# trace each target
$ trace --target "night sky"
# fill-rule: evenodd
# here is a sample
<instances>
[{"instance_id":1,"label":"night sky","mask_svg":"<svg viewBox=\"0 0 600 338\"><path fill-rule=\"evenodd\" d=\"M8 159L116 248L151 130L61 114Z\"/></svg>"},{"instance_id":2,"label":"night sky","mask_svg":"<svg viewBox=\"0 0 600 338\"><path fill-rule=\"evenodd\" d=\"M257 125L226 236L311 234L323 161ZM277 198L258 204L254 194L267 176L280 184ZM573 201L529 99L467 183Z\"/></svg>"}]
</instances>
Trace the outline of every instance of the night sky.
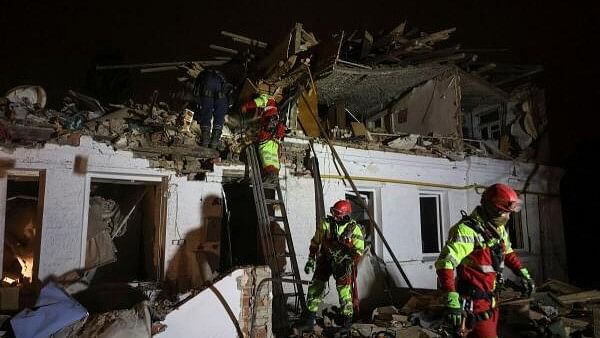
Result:
<instances>
[{"instance_id":1,"label":"night sky","mask_svg":"<svg viewBox=\"0 0 600 338\"><path fill-rule=\"evenodd\" d=\"M239 46L219 35L220 30L228 30L271 43L275 42L297 22L302 22L306 30L314 32L317 38L323 38L331 32L366 28L375 33L382 29L390 29L407 18L409 28L416 27L427 32L456 27L450 39L464 48L507 48L511 51L495 55L480 55L481 60L543 65L546 70L542 80L546 83L554 164L564 165L581 140L588 140L596 134L597 106L594 101L600 94L599 86L594 82L600 75L596 47L599 31L593 9L560 1L510 1L483 5L482 1L425 1L411 2L372 0L355 5L350 2L302 1L169 1L165 2L113 1L57 1L41 3L9 0L3 2L0 11L0 93L20 84L40 84L48 91L51 102L59 102L68 88L82 89L88 72L101 54L120 54L122 63L147 63L207 59L220 53L208 49L208 44L215 43L234 48ZM149 74L137 77L135 85L141 88L165 87L165 77L174 78L174 74ZM148 100L145 96L134 99L144 102Z\"/></svg>"}]
</instances>

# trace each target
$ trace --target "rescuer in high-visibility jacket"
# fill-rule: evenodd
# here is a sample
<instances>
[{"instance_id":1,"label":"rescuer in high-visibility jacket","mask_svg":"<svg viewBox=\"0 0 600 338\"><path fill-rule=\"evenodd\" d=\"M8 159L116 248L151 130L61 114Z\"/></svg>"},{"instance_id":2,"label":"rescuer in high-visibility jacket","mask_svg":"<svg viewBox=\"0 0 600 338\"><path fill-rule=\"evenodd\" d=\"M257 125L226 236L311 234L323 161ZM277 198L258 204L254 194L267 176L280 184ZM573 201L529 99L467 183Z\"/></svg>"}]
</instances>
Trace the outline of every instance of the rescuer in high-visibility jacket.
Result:
<instances>
[{"instance_id":1,"label":"rescuer in high-visibility jacket","mask_svg":"<svg viewBox=\"0 0 600 338\"><path fill-rule=\"evenodd\" d=\"M287 132L287 128L284 123L280 120L276 103L274 99L269 97L264 94L244 104L241 108L241 112L245 113L250 110L255 109L262 109L260 117L258 136L258 154L261 160L264 178L264 182L275 183L278 179L280 164L281 148L280 144Z\"/></svg>"},{"instance_id":2,"label":"rescuer in high-visibility jacket","mask_svg":"<svg viewBox=\"0 0 600 338\"><path fill-rule=\"evenodd\" d=\"M448 239L435 264L441 288L446 292L447 319L450 325L465 332L470 330L469 337L493 338L497 336L498 311L496 293L498 284L502 282L502 271L505 265L521 278L525 293L529 296L534 290L534 283L528 271L521 263L517 255L512 249L506 225L512 212L519 212L521 203L516 193L510 186L503 184L494 184L486 189L482 196L480 205L469 215L463 212L463 219L449 230Z\"/></svg>"},{"instance_id":3,"label":"rescuer in high-visibility jacket","mask_svg":"<svg viewBox=\"0 0 600 338\"><path fill-rule=\"evenodd\" d=\"M301 324L305 327L313 327L316 322L316 314L323 297L327 282L333 273L335 280L341 309L341 313L344 317L344 328L348 330L352 322L353 310L353 297L352 293L353 273L357 263L364 251L364 240L363 231L360 225L350 217L351 211L351 203L346 200L340 200L334 204L330 210L331 216L325 218L317 227L309 248L309 257L304 270L307 275L314 271L313 279L307 294L307 311Z\"/></svg>"}]
</instances>

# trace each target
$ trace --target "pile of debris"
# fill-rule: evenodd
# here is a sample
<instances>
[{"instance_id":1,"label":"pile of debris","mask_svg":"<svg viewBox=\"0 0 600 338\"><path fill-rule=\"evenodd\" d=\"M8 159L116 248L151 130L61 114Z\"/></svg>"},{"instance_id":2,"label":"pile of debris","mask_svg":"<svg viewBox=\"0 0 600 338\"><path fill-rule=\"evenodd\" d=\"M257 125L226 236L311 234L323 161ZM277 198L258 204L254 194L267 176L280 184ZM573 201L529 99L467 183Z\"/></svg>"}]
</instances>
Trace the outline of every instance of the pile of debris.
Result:
<instances>
[{"instance_id":1,"label":"pile of debris","mask_svg":"<svg viewBox=\"0 0 600 338\"><path fill-rule=\"evenodd\" d=\"M496 52L500 50L471 49L465 50L456 44L448 46L447 41L455 27L432 33L421 32L417 29L408 30L405 21L389 32L375 35L367 31L342 32L319 41L299 23L267 52L260 48L264 56L251 62L252 80L246 79L240 92L240 100L247 100L254 93L273 93L277 90L282 90L286 99L278 104L294 134L318 138L325 129L329 138L358 147L446 157L452 160L460 160L472 155L509 159L518 158L525 161L535 157L535 150L547 124L543 94L532 82L533 76L543 70L538 66L512 66L480 62L478 54Z\"/></svg>"},{"instance_id":2,"label":"pile of debris","mask_svg":"<svg viewBox=\"0 0 600 338\"><path fill-rule=\"evenodd\" d=\"M542 69L537 66L510 66L480 62L478 55L499 50L464 49L448 40L455 27L430 33L408 28L405 21L392 30L378 34L363 31L341 32L319 40L299 22L278 43L270 44L225 31L221 33L246 47L240 50L211 44L210 48L227 55L214 57L216 61L158 64L101 66L99 71L116 68L139 68L143 72L184 69L186 77L181 79L184 89L174 90L171 103L159 102L156 90L149 104L104 105L94 98L69 90L59 110L46 108L46 93L40 86L21 86L11 89L0 101L0 142L31 145L48 141L77 146L79 135L91 135L97 140L110 143L117 149L130 150L151 160L153 166L174 170L184 174L203 172L207 167L202 160L219 157L218 152L198 146L197 140L200 129L185 107L171 108L189 96L194 78L206 67L232 68L239 89L231 106L223 136L226 160L237 160L242 148L252 141L252 126L257 119L237 115L237 105L261 94L276 96L281 116L296 137L324 137L322 130L334 141L362 148L401 152L460 160L472 155L527 160L534 157L547 123L542 95L528 83ZM244 66L244 72L238 71L240 61Z\"/></svg>"},{"instance_id":3,"label":"pile of debris","mask_svg":"<svg viewBox=\"0 0 600 338\"><path fill-rule=\"evenodd\" d=\"M596 290L585 291L579 288L557 280L548 280L540 286L532 297L524 297L520 291L520 287L510 281L500 294L500 317L499 330L502 337L595 337L600 329L600 291ZM413 293L408 301L399 309L393 306L387 306L374 309L370 323L352 325L357 337L377 336L386 337L447 337L454 333L444 322L444 306L440 291L421 290Z\"/></svg>"},{"instance_id":4,"label":"pile of debris","mask_svg":"<svg viewBox=\"0 0 600 338\"><path fill-rule=\"evenodd\" d=\"M183 118L183 114L172 110L167 103L154 101L147 105L137 104L130 102L125 105L114 105L104 106L93 98L70 90L64 99L62 108L57 110L46 107L46 94L44 88L37 86L20 86L9 90L0 103L0 142L7 148L18 146L37 146L47 142L77 146L81 135L88 135L101 142L112 144L115 149L129 150L149 159L152 166L175 170L182 174L207 172L206 160L220 156L217 150L199 146L197 142L200 133L200 129L196 121ZM225 133L224 142L230 140L229 133Z\"/></svg>"}]
</instances>

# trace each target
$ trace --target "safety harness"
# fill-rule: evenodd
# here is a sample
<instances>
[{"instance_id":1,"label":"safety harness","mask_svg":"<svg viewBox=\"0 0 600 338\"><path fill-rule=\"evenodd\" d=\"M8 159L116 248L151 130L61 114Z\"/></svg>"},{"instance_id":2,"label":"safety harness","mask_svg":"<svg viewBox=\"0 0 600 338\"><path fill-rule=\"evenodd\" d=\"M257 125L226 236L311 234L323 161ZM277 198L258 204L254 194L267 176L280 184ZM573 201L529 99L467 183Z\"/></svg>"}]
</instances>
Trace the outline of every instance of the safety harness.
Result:
<instances>
[{"instance_id":1,"label":"safety harness","mask_svg":"<svg viewBox=\"0 0 600 338\"><path fill-rule=\"evenodd\" d=\"M269 133L271 138L275 136L277 132L277 127L280 121L277 115L276 116L270 117L266 124L262 125L262 129L268 133Z\"/></svg>"},{"instance_id":2,"label":"safety harness","mask_svg":"<svg viewBox=\"0 0 600 338\"><path fill-rule=\"evenodd\" d=\"M489 247L491 253L492 267L496 274L496 290L498 291L503 283L502 273L504 266L504 242L497 232L491 230L472 216L467 215L465 211L461 210L462 219L461 222L472 229L483 238L486 244L495 239L499 240ZM486 320L490 318L493 312L492 308L474 315L471 309L472 305L472 300L481 299L486 299L492 303L496 293L478 289L469 283L459 280L457 287L459 293L467 298L466 310L474 321Z\"/></svg>"},{"instance_id":3,"label":"safety harness","mask_svg":"<svg viewBox=\"0 0 600 338\"><path fill-rule=\"evenodd\" d=\"M355 221L350 219L347 223L346 227L343 233L339 235L337 233L337 228L338 224L333 217L329 216L328 215L327 220L329 224L330 238L337 241L344 241L351 240L354 231L357 224Z\"/></svg>"}]
</instances>

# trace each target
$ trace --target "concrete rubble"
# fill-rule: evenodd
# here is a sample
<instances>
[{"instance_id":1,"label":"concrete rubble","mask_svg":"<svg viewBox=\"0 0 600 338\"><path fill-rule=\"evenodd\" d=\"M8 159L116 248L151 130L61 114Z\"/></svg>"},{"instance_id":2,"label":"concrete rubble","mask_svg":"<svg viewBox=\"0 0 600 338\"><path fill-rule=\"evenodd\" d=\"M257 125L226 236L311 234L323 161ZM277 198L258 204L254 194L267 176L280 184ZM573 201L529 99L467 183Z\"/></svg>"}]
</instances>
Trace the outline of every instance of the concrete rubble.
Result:
<instances>
[{"instance_id":1,"label":"concrete rubble","mask_svg":"<svg viewBox=\"0 0 600 338\"><path fill-rule=\"evenodd\" d=\"M256 75L254 79L244 79L235 104L246 101L256 94L279 95L279 107L296 138L320 137L319 125L323 124L336 145L439 157L460 161L471 155L526 160L533 159L537 145L546 127L545 112L539 102L543 92L526 84L520 87L505 85L530 79L522 75L527 71L495 74L489 63L475 62L477 55L459 50L459 45L435 47L450 38L453 28L427 34L407 27L405 22L377 37L366 31L341 32L320 41L298 23L283 40L286 44L273 46L259 58L250 60ZM123 214L114 201L92 196L90 200L90 219L85 270L72 272L56 279L89 315L50 333L58 337L145 337L149 336L180 337L191 327L217 330L208 318L233 315L230 336L272 337L270 286L258 292L259 281L271 276L269 268L251 267L225 273L203 289L178 294L162 283L138 282L100 289L92 283L96 268L116 261L113 239L127 230ZM199 146L200 129L196 121L189 119L193 111L155 99L145 104L132 102L109 104L75 91L67 91L60 108L48 108L46 93L41 86L19 86L10 90L0 100L0 143L3 148L36 147L45 143L78 146L80 137L86 135L149 160L152 167L175 171L179 174L192 176L212 171L213 160L240 163L244 148L253 142L257 117L242 117L232 109L226 121L222 149L214 150ZM600 301L600 291L584 291L557 281L549 281L541 286L533 299L522 299L518 293L509 289L503 292L500 305L510 323L521 323L519 330L550 336L568 337L582 333L588 334L600 312L593 304ZM449 333L443 325L443 309L438 292L412 293L405 303L376 308L369 319L353 325L353 337L441 337ZM489 139L487 144L479 138L463 134L462 108L479 109L470 99L484 91L492 105L513 108L512 119L500 128L509 132ZM308 145L284 142L286 163L297 175L309 175ZM309 337L327 336L329 328L336 327L334 318L325 316L323 331L314 333ZM204 302L223 302L236 304L234 309L216 311ZM119 304L103 303L103 298L122 297L125 301ZM205 319L189 323L189 319L201 313L207 315ZM260 47L260 41L249 39L248 44ZM189 73L192 77L200 71L193 66ZM335 84L349 82L345 89Z\"/></svg>"},{"instance_id":2,"label":"concrete rubble","mask_svg":"<svg viewBox=\"0 0 600 338\"><path fill-rule=\"evenodd\" d=\"M317 114L332 139L356 147L446 157L452 160L461 160L470 155L528 159L533 156L547 123L540 99L544 92L527 84L532 72L517 67L510 72L503 68L480 62L476 54L460 50L460 45L445 46L455 28L428 33L409 28L404 21L392 30L378 35L365 31L344 32L319 40L300 24L296 24L280 44L257 49L249 61L254 72L252 78L243 79L226 122L221 153L198 146L199 126L188 118L192 111L180 105L182 98L189 96L189 84L203 67L197 63L178 64L171 68L186 71L183 93L179 88L169 98L171 102L159 101L157 94L146 104L130 102L110 104L71 90L66 93L60 108L48 108L46 93L41 86L19 86L8 91L0 101L0 142L8 148L20 145L31 146L46 142L77 146L81 135L89 135L120 150L128 150L149 159L153 167L174 170L182 174L202 173L211 169L209 160L221 157L226 160L237 161L242 148L252 142L252 125L257 122L256 118L239 116L236 106L260 93L274 94L278 91L279 105L294 136L320 136L313 114ZM473 118L464 118L461 128L458 110L474 110L490 106L507 105L511 111L505 119L508 132L490 139L497 151L474 139L476 135L463 135L463 130L474 129L465 124ZM471 104L469 99L484 96L488 106ZM317 104L328 108L317 113ZM234 41L252 43L237 36ZM225 67L235 59L220 64ZM334 86L342 80L345 86ZM288 40L297 42L288 47Z\"/></svg>"}]
</instances>

